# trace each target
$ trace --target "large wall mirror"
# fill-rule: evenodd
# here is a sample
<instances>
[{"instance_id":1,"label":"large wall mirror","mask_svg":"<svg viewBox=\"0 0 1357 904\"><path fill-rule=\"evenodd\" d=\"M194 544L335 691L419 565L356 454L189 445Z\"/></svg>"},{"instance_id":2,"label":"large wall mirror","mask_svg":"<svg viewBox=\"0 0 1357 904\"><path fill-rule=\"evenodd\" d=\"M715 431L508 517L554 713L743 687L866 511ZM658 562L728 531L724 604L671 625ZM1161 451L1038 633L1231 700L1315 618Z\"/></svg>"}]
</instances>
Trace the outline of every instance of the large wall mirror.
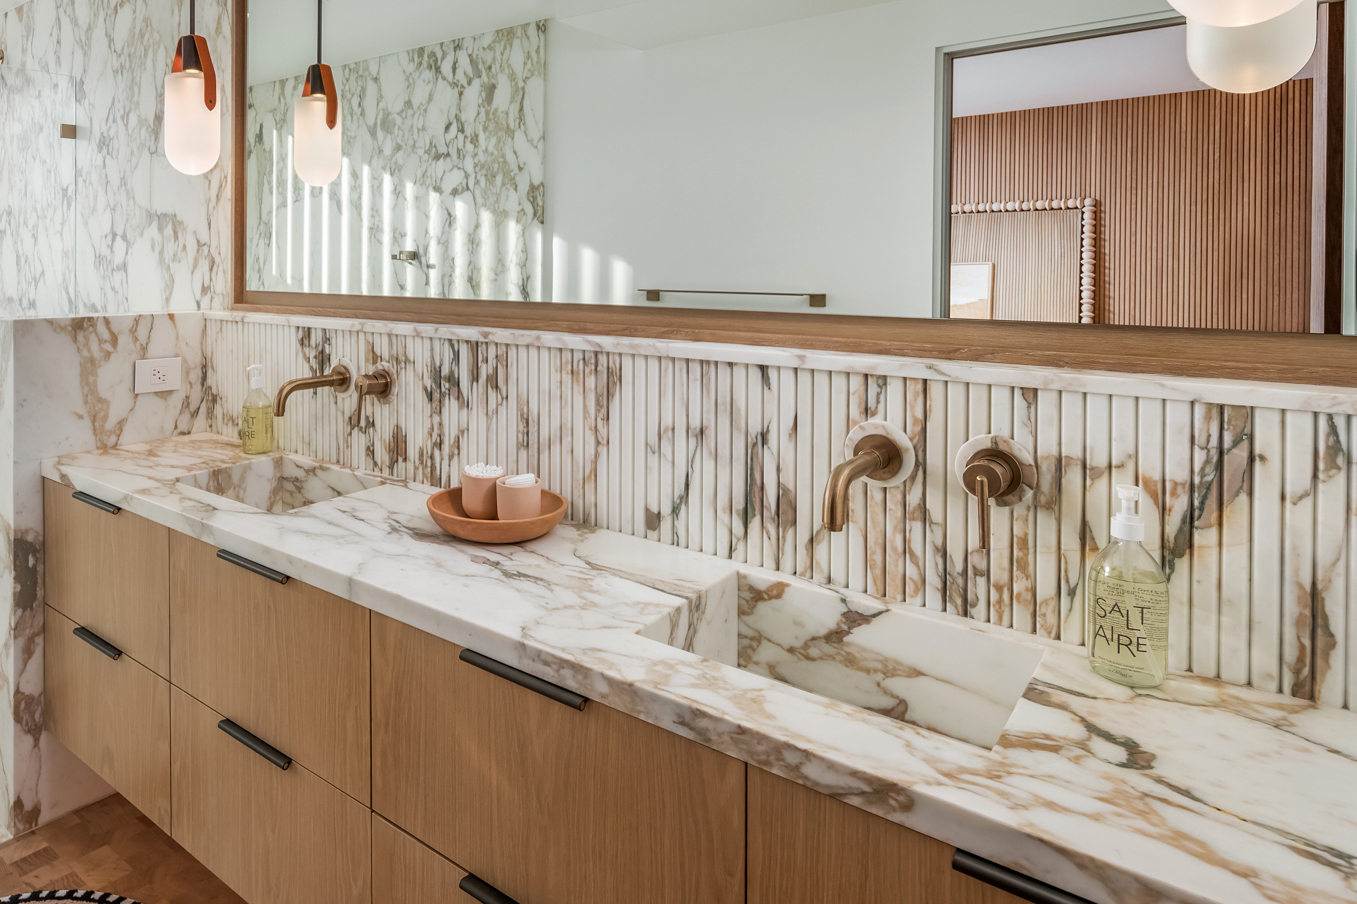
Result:
<instances>
[{"instance_id":1,"label":"large wall mirror","mask_svg":"<svg viewBox=\"0 0 1357 904\"><path fill-rule=\"evenodd\" d=\"M271 0L250 5L241 244L247 302L324 306L324 297L367 297L371 314L402 303L477 300L910 318L1206 328L1295 333L1337 333L1355 320L1343 286L1345 119L1344 3L1319 3L1312 59L1292 77L1265 91L1241 95L1208 88L1188 67L1183 21L1159 0L968 0L964 2L813 0L783 4L744 0L388 0ZM338 156L331 181L315 187L302 179L314 134L298 135L297 107L316 59L319 12L322 61L333 71Z\"/></svg>"}]
</instances>

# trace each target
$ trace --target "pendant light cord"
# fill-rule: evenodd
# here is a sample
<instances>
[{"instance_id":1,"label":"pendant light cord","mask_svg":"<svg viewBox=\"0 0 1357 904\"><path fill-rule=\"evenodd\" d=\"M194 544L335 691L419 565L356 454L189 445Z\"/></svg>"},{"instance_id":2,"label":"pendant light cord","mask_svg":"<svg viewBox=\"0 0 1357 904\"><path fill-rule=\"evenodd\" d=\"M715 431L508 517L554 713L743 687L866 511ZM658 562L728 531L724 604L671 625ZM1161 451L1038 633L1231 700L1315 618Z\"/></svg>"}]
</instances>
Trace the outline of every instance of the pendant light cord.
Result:
<instances>
[{"instance_id":1,"label":"pendant light cord","mask_svg":"<svg viewBox=\"0 0 1357 904\"><path fill-rule=\"evenodd\" d=\"M189 0L190 11L189 34L191 36L196 34L196 0Z\"/></svg>"},{"instance_id":2,"label":"pendant light cord","mask_svg":"<svg viewBox=\"0 0 1357 904\"><path fill-rule=\"evenodd\" d=\"M322 12L323 0L317 0L317 63L319 66L322 62Z\"/></svg>"}]
</instances>

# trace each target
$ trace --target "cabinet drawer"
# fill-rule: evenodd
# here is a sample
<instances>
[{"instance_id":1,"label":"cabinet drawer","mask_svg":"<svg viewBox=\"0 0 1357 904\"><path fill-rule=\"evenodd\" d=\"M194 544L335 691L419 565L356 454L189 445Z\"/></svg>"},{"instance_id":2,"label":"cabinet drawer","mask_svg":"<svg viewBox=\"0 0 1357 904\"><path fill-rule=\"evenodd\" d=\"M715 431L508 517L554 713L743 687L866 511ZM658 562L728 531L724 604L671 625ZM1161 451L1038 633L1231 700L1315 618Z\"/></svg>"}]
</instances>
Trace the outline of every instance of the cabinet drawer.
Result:
<instances>
[{"instance_id":1,"label":"cabinet drawer","mask_svg":"<svg viewBox=\"0 0 1357 904\"><path fill-rule=\"evenodd\" d=\"M216 548L177 532L171 536L172 683L290 755L307 768L365 804L370 800L370 647L368 610L295 580L281 585L216 557Z\"/></svg>"},{"instance_id":2,"label":"cabinet drawer","mask_svg":"<svg viewBox=\"0 0 1357 904\"><path fill-rule=\"evenodd\" d=\"M177 688L172 688L173 762L173 819L175 840L246 900L260 904L370 904L370 811L297 763L282 770L218 728L222 716Z\"/></svg>"},{"instance_id":3,"label":"cabinet drawer","mask_svg":"<svg viewBox=\"0 0 1357 904\"><path fill-rule=\"evenodd\" d=\"M744 763L591 701L581 712L460 660L457 646L376 614L373 618L374 730L374 810L521 904L693 904L744 904Z\"/></svg>"},{"instance_id":4,"label":"cabinet drawer","mask_svg":"<svg viewBox=\"0 0 1357 904\"><path fill-rule=\"evenodd\" d=\"M372 904L476 904L475 900L459 890L458 885L467 874L453 863L374 813L372 825L373 887Z\"/></svg>"},{"instance_id":5,"label":"cabinet drawer","mask_svg":"<svg viewBox=\"0 0 1357 904\"><path fill-rule=\"evenodd\" d=\"M46 603L121 649L125 654L161 676L169 678L169 529L123 510L115 515L75 499L72 488L44 479L44 557Z\"/></svg>"},{"instance_id":6,"label":"cabinet drawer","mask_svg":"<svg viewBox=\"0 0 1357 904\"><path fill-rule=\"evenodd\" d=\"M858 904L1023 904L1018 898L953 871L951 864L953 847L798 784L751 766L748 770L748 843L749 869L748 904L821 904L829 900Z\"/></svg>"},{"instance_id":7,"label":"cabinet drawer","mask_svg":"<svg viewBox=\"0 0 1357 904\"><path fill-rule=\"evenodd\" d=\"M170 778L170 698L168 682L126 655L115 660L73 634L79 626L50 606L46 608L44 658L47 723L55 736L132 804L166 832L171 831Z\"/></svg>"}]
</instances>

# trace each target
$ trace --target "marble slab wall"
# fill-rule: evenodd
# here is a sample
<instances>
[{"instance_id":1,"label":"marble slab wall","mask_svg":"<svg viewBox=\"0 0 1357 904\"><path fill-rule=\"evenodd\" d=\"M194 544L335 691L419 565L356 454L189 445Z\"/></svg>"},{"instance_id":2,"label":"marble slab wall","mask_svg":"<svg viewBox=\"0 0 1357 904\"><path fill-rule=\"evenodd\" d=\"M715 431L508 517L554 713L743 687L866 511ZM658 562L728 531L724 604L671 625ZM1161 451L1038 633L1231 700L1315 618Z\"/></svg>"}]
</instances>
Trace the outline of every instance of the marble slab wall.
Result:
<instances>
[{"instance_id":1,"label":"marble slab wall","mask_svg":"<svg viewBox=\"0 0 1357 904\"><path fill-rule=\"evenodd\" d=\"M340 179L325 188L308 188L295 174L292 159L292 106L302 90L303 75L250 87L247 117L248 231L247 286L256 290L454 298L542 300L545 214L544 157L546 22L539 22L391 54L333 69L341 100L345 159ZM417 251L416 262L392 262L393 252Z\"/></svg>"},{"instance_id":2,"label":"marble slab wall","mask_svg":"<svg viewBox=\"0 0 1357 904\"><path fill-rule=\"evenodd\" d=\"M169 166L162 150L161 84L173 60L176 39L187 32L188 0L31 0L0 14L0 175L0 317L61 317L73 315L224 308L229 304L230 231L227 166L222 163L205 176L184 176ZM229 3L205 2L198 7L198 29L209 41L223 94L223 149L230 148L231 72ZM62 123L78 126L75 140L60 138Z\"/></svg>"},{"instance_id":3,"label":"marble slab wall","mask_svg":"<svg viewBox=\"0 0 1357 904\"><path fill-rule=\"evenodd\" d=\"M72 452L130 444L206 430L204 335L205 323L201 315L188 313L44 320L0 321L0 535L10 552L0 562L0 607L6 611L8 628L0 645L0 692L11 702L12 720L0 719L0 789L6 804L5 828L17 835L109 793L108 787L63 747L47 730L43 691L43 515L40 464L43 459ZM148 357L181 357L184 361L184 389L174 392L133 395L133 362Z\"/></svg>"},{"instance_id":4,"label":"marble slab wall","mask_svg":"<svg viewBox=\"0 0 1357 904\"><path fill-rule=\"evenodd\" d=\"M433 485L456 486L462 465L485 460L538 475L571 500L570 518L631 534L1081 645L1085 567L1107 541L1115 484L1138 483L1164 518L1147 543L1171 576L1173 668L1348 708L1357 698L1357 546L1352 524L1357 514L1357 392L1205 380L1174 380L726 346L207 313L208 415L214 430L235 433L248 363L265 363L270 388L293 376L323 372L342 358L365 372L381 363L396 372L398 387L391 403L368 402L364 410L330 392L295 395L277 433L284 449ZM889 490L854 487L849 530L831 535L820 526L823 487L853 425L869 420L891 421L912 439L920 464L904 485ZM954 475L953 462L964 441L986 433L1003 434L1031 450L1039 466L1037 492L1014 508L995 510L992 553L980 551L973 502Z\"/></svg>"}]
</instances>

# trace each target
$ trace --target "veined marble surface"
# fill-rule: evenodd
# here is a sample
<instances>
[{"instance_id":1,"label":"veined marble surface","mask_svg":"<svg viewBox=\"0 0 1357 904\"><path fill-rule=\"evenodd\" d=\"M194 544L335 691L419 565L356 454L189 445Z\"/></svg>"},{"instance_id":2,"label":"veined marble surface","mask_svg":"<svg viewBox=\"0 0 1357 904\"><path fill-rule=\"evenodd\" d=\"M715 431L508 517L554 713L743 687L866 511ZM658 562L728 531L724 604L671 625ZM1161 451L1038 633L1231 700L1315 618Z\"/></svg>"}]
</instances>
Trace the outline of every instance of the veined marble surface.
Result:
<instances>
[{"instance_id":1,"label":"veined marble surface","mask_svg":"<svg viewBox=\"0 0 1357 904\"><path fill-rule=\"evenodd\" d=\"M778 581L810 593L817 588L798 579L619 534L566 524L544 539L513 547L476 547L443 535L426 516L426 488L387 484L278 515L209 496L180 482L183 475L244 462L237 443L209 434L47 460L44 475L551 681L753 764L1102 904L1170 902L1332 904L1357 900L1357 715L1200 677L1176 676L1156 691L1133 691L1102 680L1087 668L1080 650L1040 639L1010 640L1040 648L1042 661L992 751L829 699L657 642L656 634L718 635L728 629L732 593ZM900 617L995 634L995 627L911 607L897 607ZM865 595L841 591L845 605L881 606Z\"/></svg>"}]
</instances>

